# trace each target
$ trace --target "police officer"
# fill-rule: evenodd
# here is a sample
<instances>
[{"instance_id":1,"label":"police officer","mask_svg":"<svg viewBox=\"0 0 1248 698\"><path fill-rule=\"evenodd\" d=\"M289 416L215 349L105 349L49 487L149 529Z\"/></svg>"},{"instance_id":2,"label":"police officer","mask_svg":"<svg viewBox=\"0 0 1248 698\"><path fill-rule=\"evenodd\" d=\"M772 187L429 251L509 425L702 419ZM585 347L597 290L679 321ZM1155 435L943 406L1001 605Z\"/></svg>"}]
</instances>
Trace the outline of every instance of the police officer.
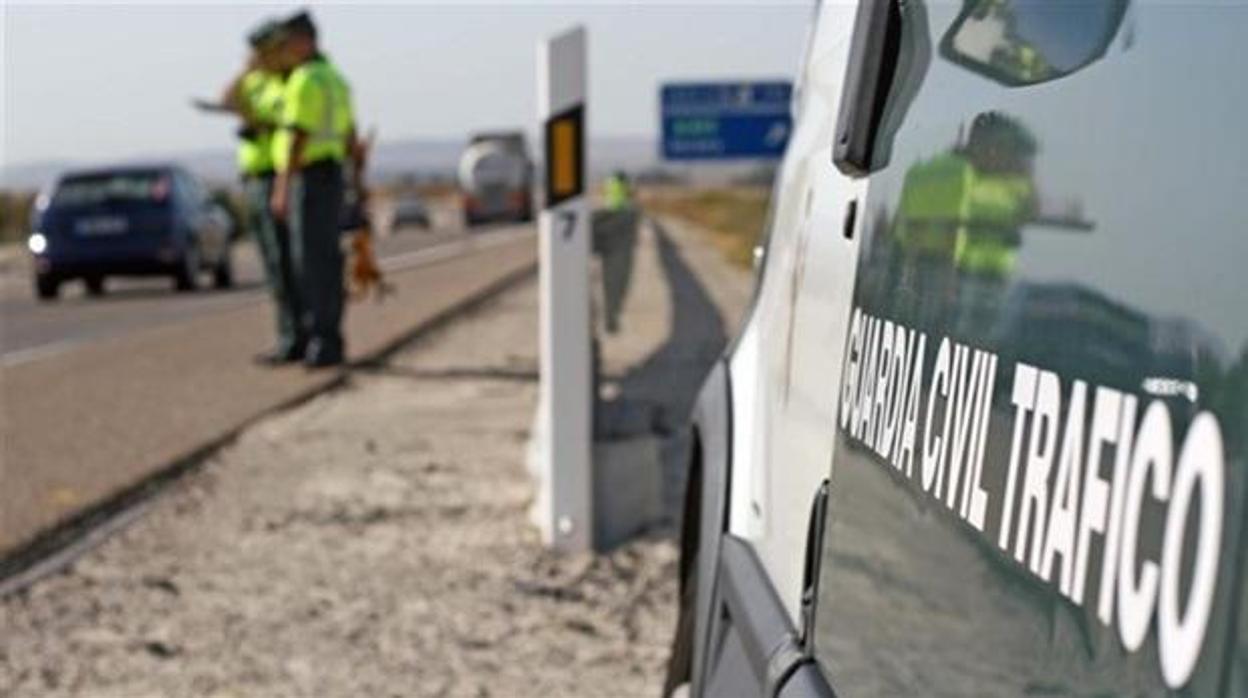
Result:
<instances>
[{"instance_id":1,"label":"police officer","mask_svg":"<svg viewBox=\"0 0 1248 698\"><path fill-rule=\"evenodd\" d=\"M608 333L615 334L619 331L622 305L630 284L637 236L637 213L633 204L631 188L626 173L616 169L603 183L604 214L594 216L594 246L601 259L605 325Z\"/></svg>"},{"instance_id":2,"label":"police officer","mask_svg":"<svg viewBox=\"0 0 1248 698\"><path fill-rule=\"evenodd\" d=\"M1033 179L1034 159L1038 150L1037 143L1027 127L1015 118L999 112L986 112L976 116L964 151L975 172L975 185L970 203L973 224L962 228L954 260L958 270L957 316L953 319L956 330L967 335L992 337L1006 300L1009 279L1013 276L1022 242L1022 229L1036 214L1036 192Z\"/></svg>"},{"instance_id":3,"label":"police officer","mask_svg":"<svg viewBox=\"0 0 1248 698\"><path fill-rule=\"evenodd\" d=\"M1037 143L1027 127L1013 117L999 112L986 112L976 116L963 154L974 169L975 181L968 207L972 225L964 226L960 231L954 262L964 274L1002 279L1012 276L1021 243L1020 228L1034 215L1036 194L1033 179L1034 159L1037 152Z\"/></svg>"},{"instance_id":4,"label":"police officer","mask_svg":"<svg viewBox=\"0 0 1248 698\"><path fill-rule=\"evenodd\" d=\"M343 256L339 239L339 221L344 198L343 161L351 154L355 162L360 162L348 85L339 72L319 50L316 27L307 12L300 12L283 23L283 54L290 73L284 85L280 125L273 145L277 175L270 203L273 215L286 221L290 230L295 270L304 303L303 326L307 341L303 362L313 368L338 365L344 360L344 344L340 328L344 301Z\"/></svg>"},{"instance_id":5,"label":"police officer","mask_svg":"<svg viewBox=\"0 0 1248 698\"><path fill-rule=\"evenodd\" d=\"M279 21L266 20L248 35L252 52L248 67L227 87L223 100L224 105L239 114L243 119L238 150L238 162L248 203L249 226L255 236L262 259L267 283L274 301L276 342L271 350L256 357L258 362L265 365L275 365L301 360L306 347L300 322L301 312L300 294L295 282L289 235L285 222L272 216L269 205L274 183L274 134L277 128L283 90L282 27Z\"/></svg>"},{"instance_id":6,"label":"police officer","mask_svg":"<svg viewBox=\"0 0 1248 698\"><path fill-rule=\"evenodd\" d=\"M948 321L963 330L986 333L1002 301L1022 243L1021 228L1034 216L1035 192L1031 174L1037 144L1025 126L1012 117L998 112L986 112L975 117L967 142L908 169L893 233L905 265L898 271L906 288L925 288L924 294L910 294L909 307L900 308L900 317L923 328Z\"/></svg>"},{"instance_id":7,"label":"police officer","mask_svg":"<svg viewBox=\"0 0 1248 698\"><path fill-rule=\"evenodd\" d=\"M604 204L607 210L614 211L623 211L631 205L631 190L627 176L623 171L617 170L604 180L603 191Z\"/></svg>"}]
</instances>

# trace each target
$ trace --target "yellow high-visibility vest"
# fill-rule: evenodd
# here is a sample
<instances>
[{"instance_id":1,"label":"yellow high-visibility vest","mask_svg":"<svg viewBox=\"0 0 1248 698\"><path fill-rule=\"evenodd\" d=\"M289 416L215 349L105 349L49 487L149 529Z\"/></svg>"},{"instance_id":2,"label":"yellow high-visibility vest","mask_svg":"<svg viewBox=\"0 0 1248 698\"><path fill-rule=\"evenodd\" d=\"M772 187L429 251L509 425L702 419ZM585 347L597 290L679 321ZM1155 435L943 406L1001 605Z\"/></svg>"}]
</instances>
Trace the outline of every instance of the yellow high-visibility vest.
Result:
<instances>
[{"instance_id":1,"label":"yellow high-visibility vest","mask_svg":"<svg viewBox=\"0 0 1248 698\"><path fill-rule=\"evenodd\" d=\"M241 80L239 98L254 122L254 132L240 141L237 156L238 167L243 174L254 175L270 172L274 169L273 152L273 138L279 120L283 88L283 81L280 75L262 70L251 70Z\"/></svg>"},{"instance_id":2,"label":"yellow high-visibility vest","mask_svg":"<svg viewBox=\"0 0 1248 698\"><path fill-rule=\"evenodd\" d=\"M347 156L346 138L354 123L349 87L344 78L325 58L317 57L296 68L287 79L284 87L280 122L281 126L273 142L275 166L280 172L288 169L289 147L297 130L308 135L302 158L304 165L326 160L341 161Z\"/></svg>"},{"instance_id":3,"label":"yellow high-visibility vest","mask_svg":"<svg viewBox=\"0 0 1248 698\"><path fill-rule=\"evenodd\" d=\"M893 233L901 248L911 253L944 258L965 271L1002 275L1012 273L1019 246L1019 230L1026 222L1029 206L1034 192L1030 178L1024 175L981 174L962 155L949 153L913 165L906 175Z\"/></svg>"},{"instance_id":4,"label":"yellow high-visibility vest","mask_svg":"<svg viewBox=\"0 0 1248 698\"><path fill-rule=\"evenodd\" d=\"M615 176L610 176L605 180L603 192L604 202L607 209L615 211L621 210L627 207L630 202L630 195L627 184L622 178Z\"/></svg>"}]
</instances>

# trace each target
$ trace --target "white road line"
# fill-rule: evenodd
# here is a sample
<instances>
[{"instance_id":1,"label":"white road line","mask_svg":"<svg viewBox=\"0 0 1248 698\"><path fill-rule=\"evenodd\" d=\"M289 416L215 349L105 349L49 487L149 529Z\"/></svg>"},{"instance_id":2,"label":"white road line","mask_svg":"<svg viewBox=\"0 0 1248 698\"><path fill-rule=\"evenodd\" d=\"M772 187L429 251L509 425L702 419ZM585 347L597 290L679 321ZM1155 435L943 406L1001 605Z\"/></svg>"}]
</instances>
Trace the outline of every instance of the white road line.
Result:
<instances>
[{"instance_id":1,"label":"white road line","mask_svg":"<svg viewBox=\"0 0 1248 698\"><path fill-rule=\"evenodd\" d=\"M44 357L62 353L89 340L83 339L56 340L49 343L23 349L12 351L0 356L0 366L5 368L37 360Z\"/></svg>"}]
</instances>

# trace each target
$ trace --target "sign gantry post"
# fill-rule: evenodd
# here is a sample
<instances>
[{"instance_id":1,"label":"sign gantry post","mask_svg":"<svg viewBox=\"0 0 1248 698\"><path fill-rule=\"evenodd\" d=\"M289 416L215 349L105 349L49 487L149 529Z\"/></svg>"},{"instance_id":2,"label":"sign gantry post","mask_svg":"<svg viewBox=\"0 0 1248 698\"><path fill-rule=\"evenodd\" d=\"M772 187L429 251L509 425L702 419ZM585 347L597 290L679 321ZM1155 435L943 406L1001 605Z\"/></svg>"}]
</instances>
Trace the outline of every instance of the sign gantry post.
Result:
<instances>
[{"instance_id":1,"label":"sign gantry post","mask_svg":"<svg viewBox=\"0 0 1248 698\"><path fill-rule=\"evenodd\" d=\"M589 275L590 231L589 209L585 186L587 168L585 106L586 90L586 32L578 26L539 43L537 72L538 100L544 140L545 202L539 217L540 311L540 385L533 468L538 479L538 495L533 514L545 544L559 551L576 552L589 550L593 543L592 486L591 475L592 381Z\"/></svg>"}]
</instances>

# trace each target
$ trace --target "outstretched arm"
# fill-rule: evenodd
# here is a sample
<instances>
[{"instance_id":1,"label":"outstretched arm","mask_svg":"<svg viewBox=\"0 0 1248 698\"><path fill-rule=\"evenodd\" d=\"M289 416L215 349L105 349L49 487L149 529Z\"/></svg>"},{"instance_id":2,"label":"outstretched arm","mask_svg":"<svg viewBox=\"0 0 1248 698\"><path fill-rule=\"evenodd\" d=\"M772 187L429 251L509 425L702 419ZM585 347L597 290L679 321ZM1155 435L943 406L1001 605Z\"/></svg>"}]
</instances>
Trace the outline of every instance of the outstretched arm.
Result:
<instances>
[{"instance_id":1,"label":"outstretched arm","mask_svg":"<svg viewBox=\"0 0 1248 698\"><path fill-rule=\"evenodd\" d=\"M244 81L247 75L256 68L256 61L253 56L243 67L227 84L223 90L220 99L219 106L238 115L249 125L255 123L255 116L252 112L248 100L244 99L243 92Z\"/></svg>"}]
</instances>

